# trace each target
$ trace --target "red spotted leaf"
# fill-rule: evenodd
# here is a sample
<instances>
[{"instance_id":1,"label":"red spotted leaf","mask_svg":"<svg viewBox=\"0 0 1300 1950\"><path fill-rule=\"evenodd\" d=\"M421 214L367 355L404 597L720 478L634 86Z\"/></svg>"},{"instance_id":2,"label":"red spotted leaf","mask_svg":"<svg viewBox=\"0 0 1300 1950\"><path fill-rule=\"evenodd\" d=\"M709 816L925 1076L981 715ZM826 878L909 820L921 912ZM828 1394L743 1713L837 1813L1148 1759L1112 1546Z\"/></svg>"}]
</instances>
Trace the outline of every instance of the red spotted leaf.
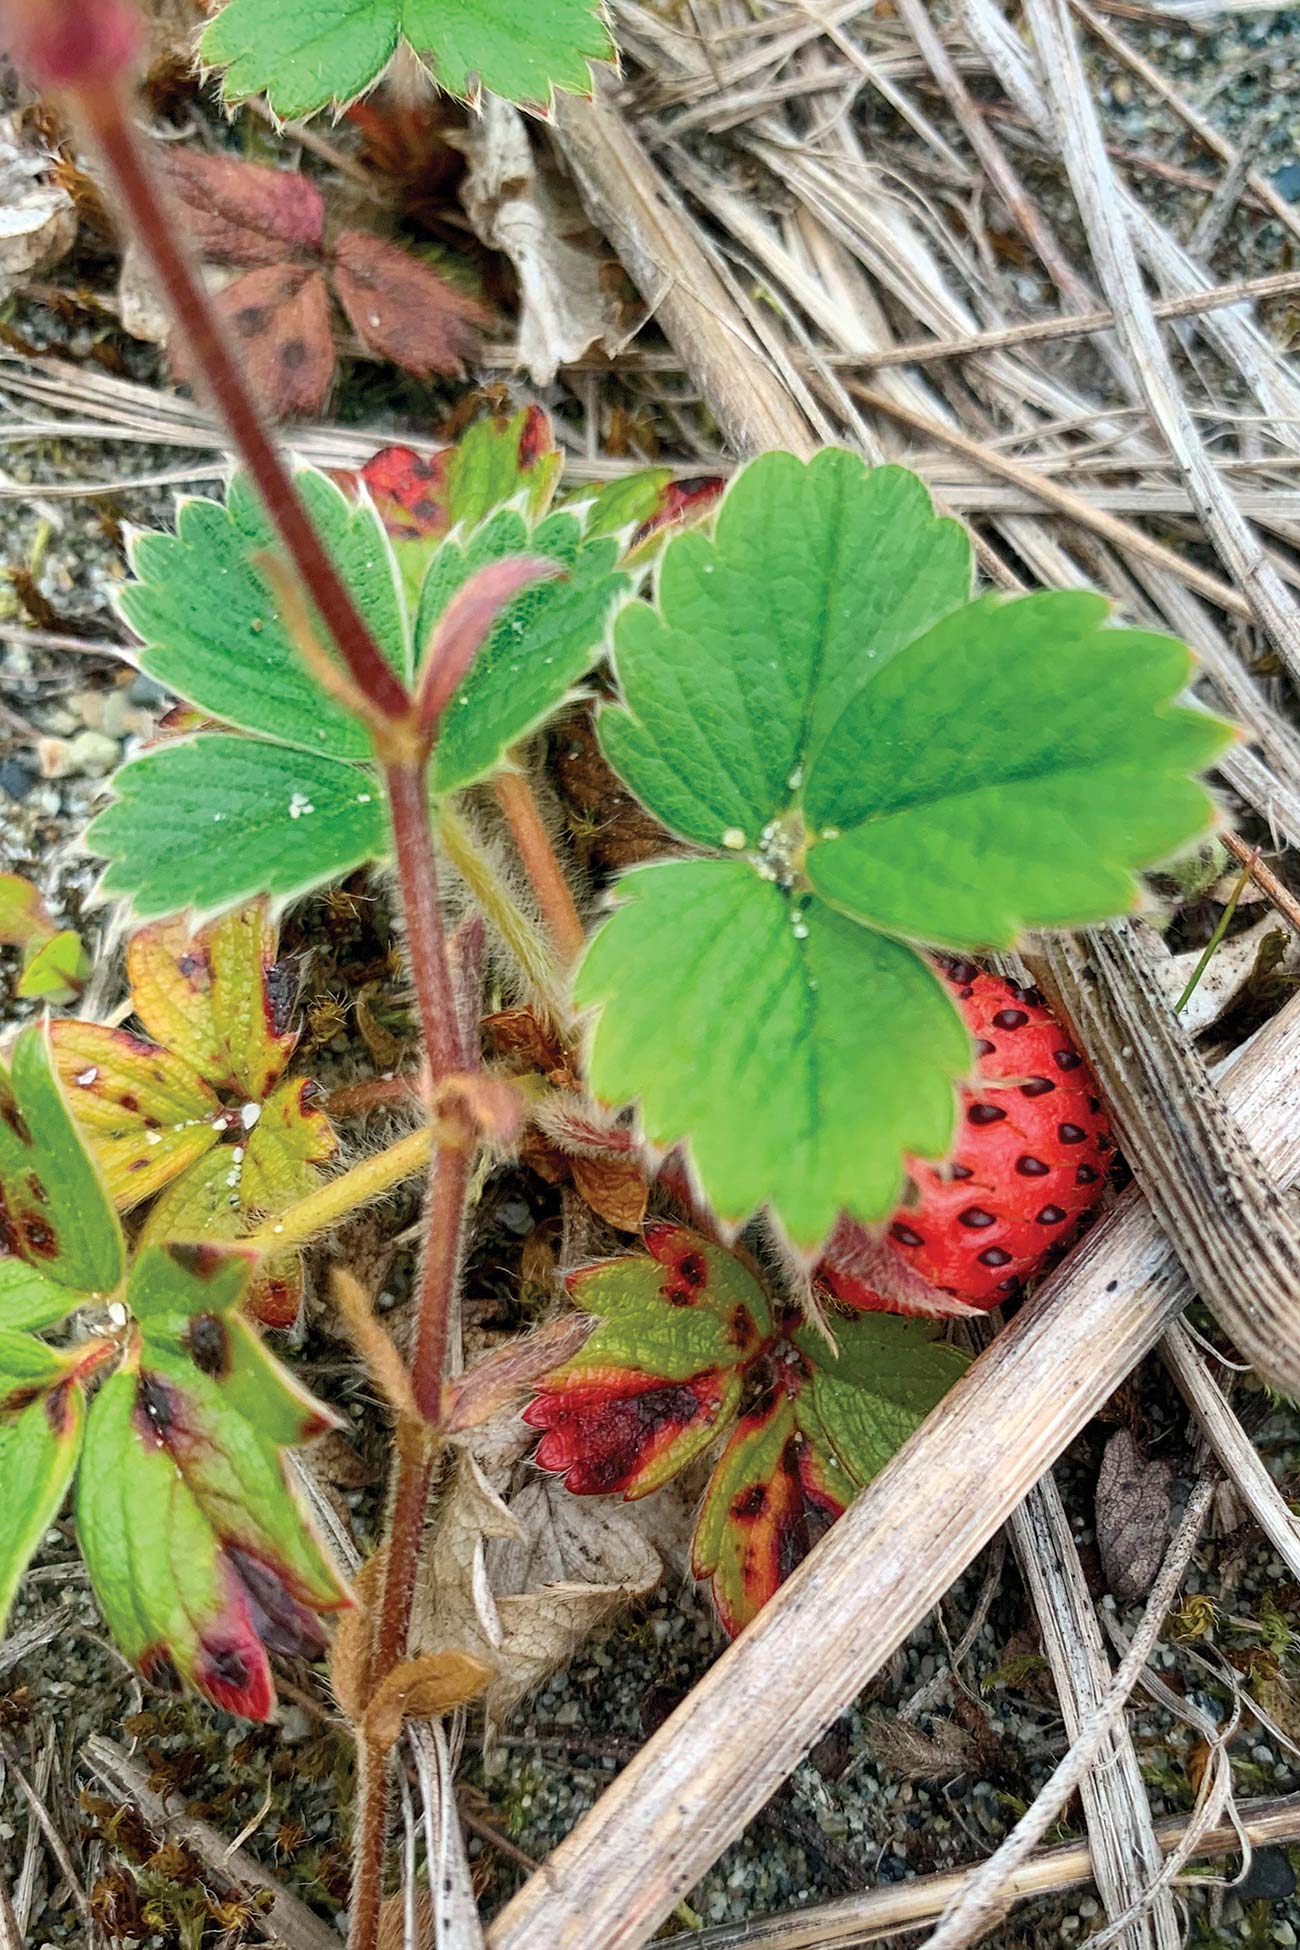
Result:
<instances>
[{"instance_id":1,"label":"red spotted leaf","mask_svg":"<svg viewBox=\"0 0 1300 1950\"><path fill-rule=\"evenodd\" d=\"M457 444L423 457L409 447L387 447L375 455L359 473L389 531L398 540L430 540L442 538L455 526L475 527L500 505L519 496L531 522L547 510L563 462L544 411L534 405L509 416L486 415L475 421Z\"/></svg>"},{"instance_id":2,"label":"red spotted leaf","mask_svg":"<svg viewBox=\"0 0 1300 1950\"><path fill-rule=\"evenodd\" d=\"M692 1569L698 1578L709 1579L719 1619L732 1637L747 1625L840 1514L857 1488L842 1467L799 1426L793 1397L779 1384L736 1424L712 1477L692 1544Z\"/></svg>"},{"instance_id":3,"label":"red spotted leaf","mask_svg":"<svg viewBox=\"0 0 1300 1950\"><path fill-rule=\"evenodd\" d=\"M710 1370L673 1383L635 1370L611 1367L543 1392L525 1410L524 1421L545 1432L535 1454L539 1465L563 1475L568 1488L576 1494L620 1494L632 1500L662 1486L705 1449L735 1417L742 1389L735 1370Z\"/></svg>"},{"instance_id":4,"label":"red spotted leaf","mask_svg":"<svg viewBox=\"0 0 1300 1950\"><path fill-rule=\"evenodd\" d=\"M732 1636L746 1625L855 1495L924 1420L962 1370L965 1357L942 1341L938 1323L883 1314L831 1319L833 1344L791 1312L778 1317L745 1262L686 1227L659 1224L646 1235L650 1252L582 1269L569 1277L570 1290L596 1323L577 1355L547 1376L523 1419L543 1432L535 1457L578 1494L644 1495L726 1436L692 1542L694 1574L710 1581L719 1619Z\"/></svg>"},{"instance_id":5,"label":"red spotted leaf","mask_svg":"<svg viewBox=\"0 0 1300 1950\"><path fill-rule=\"evenodd\" d=\"M324 203L318 188L300 172L246 162L231 156L206 154L181 145L159 145L158 152L189 243L199 255L215 263L252 268L279 265L294 254L320 250L324 229Z\"/></svg>"},{"instance_id":6,"label":"red spotted leaf","mask_svg":"<svg viewBox=\"0 0 1300 1950\"><path fill-rule=\"evenodd\" d=\"M127 1299L140 1327L129 1358L98 1392L90 1411L77 1494L78 1532L95 1592L120 1648L154 1684L188 1683L218 1705L258 1720L269 1717L276 1703L268 1653L316 1658L325 1650L319 1616L349 1604L348 1594L312 1530L286 1475L282 1449L330 1425L332 1420L264 1353L238 1311L252 1256L210 1247L151 1247L136 1262Z\"/></svg>"},{"instance_id":7,"label":"red spotted leaf","mask_svg":"<svg viewBox=\"0 0 1300 1950\"><path fill-rule=\"evenodd\" d=\"M482 306L412 254L365 231L344 231L335 241L332 257L333 287L354 331L367 349L419 376L459 374L486 314Z\"/></svg>"},{"instance_id":8,"label":"red spotted leaf","mask_svg":"<svg viewBox=\"0 0 1300 1950\"><path fill-rule=\"evenodd\" d=\"M537 1458L542 1466L562 1472L575 1493L619 1492L633 1498L661 1485L704 1450L734 1418L741 1400L741 1366L761 1349L772 1328L767 1297L746 1267L733 1255L684 1227L657 1225L647 1233L648 1255L637 1254L580 1269L569 1277L569 1292L599 1323L576 1356L548 1377L544 1389L525 1412L525 1421L545 1431Z\"/></svg>"}]
</instances>

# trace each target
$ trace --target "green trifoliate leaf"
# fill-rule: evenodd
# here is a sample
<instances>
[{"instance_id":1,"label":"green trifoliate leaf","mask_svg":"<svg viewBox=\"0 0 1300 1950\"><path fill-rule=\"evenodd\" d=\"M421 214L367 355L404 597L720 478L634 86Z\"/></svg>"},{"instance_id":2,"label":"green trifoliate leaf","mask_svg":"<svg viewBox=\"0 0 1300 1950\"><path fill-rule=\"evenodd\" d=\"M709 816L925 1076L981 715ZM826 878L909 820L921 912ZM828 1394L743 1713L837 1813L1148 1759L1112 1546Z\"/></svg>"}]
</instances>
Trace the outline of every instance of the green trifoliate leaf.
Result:
<instances>
[{"instance_id":1,"label":"green trifoliate leaf","mask_svg":"<svg viewBox=\"0 0 1300 1950\"><path fill-rule=\"evenodd\" d=\"M742 860L679 861L633 871L620 884L621 905L596 937L578 974L578 1005L599 1008L589 1067L593 1089L611 1102L638 1100L646 1136L664 1148L689 1137L692 1165L719 1216L737 1224L766 1203L796 1244L815 1248L844 1209L867 1223L889 1214L902 1184L902 1153L941 1157L950 1141L955 1107L954 1082L969 1066L969 1042L959 1016L932 972L913 952L810 901L799 906Z\"/></svg>"},{"instance_id":2,"label":"green trifoliate leaf","mask_svg":"<svg viewBox=\"0 0 1300 1950\"><path fill-rule=\"evenodd\" d=\"M372 86L403 42L409 43L448 93L472 99L482 87L526 105L548 103L555 89L585 94L591 87L590 62L611 59L613 50L597 0L309 0L229 0L203 34L200 51L205 63L225 68L224 93L232 102L265 92L279 115L301 118L333 102L343 106Z\"/></svg>"},{"instance_id":3,"label":"green trifoliate leaf","mask_svg":"<svg viewBox=\"0 0 1300 1950\"><path fill-rule=\"evenodd\" d=\"M75 1377L76 1361L23 1334L0 1330L0 1533L0 1629L2 1633L20 1579L61 1504L79 1455L84 1421L84 1395Z\"/></svg>"},{"instance_id":4,"label":"green trifoliate leaf","mask_svg":"<svg viewBox=\"0 0 1300 1950\"><path fill-rule=\"evenodd\" d=\"M119 597L122 615L143 642L140 664L150 676L223 722L317 755L362 759L371 756L371 741L359 719L321 691L283 624L258 557L280 546L264 508L247 475L233 478L225 505L201 498L181 501L175 534L143 532L132 537L129 561L135 577ZM301 468L293 479L308 513L383 652L402 677L410 675L411 641L400 577L390 542L370 501L351 502L325 474ZM329 636L318 622L317 637L326 644Z\"/></svg>"},{"instance_id":5,"label":"green trifoliate leaf","mask_svg":"<svg viewBox=\"0 0 1300 1950\"><path fill-rule=\"evenodd\" d=\"M126 764L114 776L115 799L87 830L87 845L109 862L100 885L105 894L130 897L137 917L150 920L189 907L201 916L267 893L278 906L387 852L387 818L382 789L372 772L284 747L221 734L204 734L159 747Z\"/></svg>"},{"instance_id":6,"label":"green trifoliate leaf","mask_svg":"<svg viewBox=\"0 0 1300 1950\"><path fill-rule=\"evenodd\" d=\"M601 742L614 767L656 816L684 839L737 857L705 869L678 865L624 883L625 904L594 939L575 983L580 1005L598 1008L591 1078L598 1094L616 1102L639 1096L648 1134L661 1144L686 1140L704 1193L723 1217L739 1221L765 1201L800 1245L818 1245L840 1207L868 1222L885 1216L901 1182L903 1154L940 1155L951 1131L952 1088L969 1066L965 1038L920 961L887 951L884 936L964 950L1009 945L1021 927L1086 924L1133 905L1136 871L1172 854L1208 824L1212 802L1195 777L1226 745L1228 727L1174 703L1190 676L1190 654L1167 638L1105 628L1106 603L1077 592L969 602L970 553L961 529L936 518L923 484L896 466L870 470L852 454L830 451L805 464L776 453L749 463L724 497L713 538L695 530L667 544L657 579L656 605L630 607L618 618L614 651L623 702L601 713Z\"/></svg>"},{"instance_id":7,"label":"green trifoliate leaf","mask_svg":"<svg viewBox=\"0 0 1300 1950\"><path fill-rule=\"evenodd\" d=\"M849 699L869 674L970 596L970 544L958 523L934 517L924 485L900 467L870 470L846 451L828 450L806 465L783 453L764 456L741 471L721 504L713 537L695 530L673 540L661 557L655 607L633 606L620 615L615 642L616 667L626 708L602 712L600 734L609 762L668 828L702 846L757 846L766 826L798 799L802 772Z\"/></svg>"},{"instance_id":8,"label":"green trifoliate leaf","mask_svg":"<svg viewBox=\"0 0 1300 1950\"><path fill-rule=\"evenodd\" d=\"M262 893L284 902L387 852L390 838L382 790L369 767L370 739L360 723L320 691L279 620L257 559L271 541L259 503L244 480L235 479L226 508L207 501L184 504L178 534L139 536L132 549L139 580L122 597L123 613L146 638L143 665L196 706L255 735L245 740L210 731L147 753L122 768L114 779L115 800L88 830L88 844L108 860L103 892L131 897L138 917L149 918L188 906L207 914ZM327 478L303 469L296 478L310 510L386 653L403 676L464 578L485 563L524 551L554 559L565 576L523 591L505 610L447 711L434 759L434 790L443 794L472 784L503 764L509 750L563 702L600 653L609 617L629 588L611 539L586 539L580 513L553 514L530 528L527 510L544 505L550 485L541 467L524 476L516 504L498 510L466 538L457 533L432 547L413 636L391 544L369 502L353 507ZM472 472L460 486L470 505L493 489ZM517 469L523 429L516 429L510 448Z\"/></svg>"},{"instance_id":9,"label":"green trifoliate leaf","mask_svg":"<svg viewBox=\"0 0 1300 1950\"><path fill-rule=\"evenodd\" d=\"M324 1646L315 1615L347 1603L346 1592L325 1557L286 1479L281 1448L327 1426L331 1419L279 1370L235 1312L253 1261L249 1253L207 1246L147 1247L134 1268L128 1298L141 1330L131 1360L101 1388L91 1408L77 1499L78 1528L88 1569L110 1627L123 1651L151 1678L172 1671L227 1709L264 1719L275 1705L267 1650L317 1656Z\"/></svg>"},{"instance_id":10,"label":"green trifoliate leaf","mask_svg":"<svg viewBox=\"0 0 1300 1950\"><path fill-rule=\"evenodd\" d=\"M470 575L488 563L527 552L540 554L562 566L565 579L533 584L514 598L499 617L442 720L434 758L433 785L439 795L464 788L498 769L509 750L553 712L590 668L613 608L630 586L617 572L618 546L609 538L587 541L577 515L553 513L531 531L521 510L506 507L494 515L463 544L450 538L434 556L423 589L416 629L417 644L425 645L449 602Z\"/></svg>"},{"instance_id":11,"label":"green trifoliate leaf","mask_svg":"<svg viewBox=\"0 0 1300 1950\"><path fill-rule=\"evenodd\" d=\"M21 1033L14 1046L9 1076L0 1067L0 1246L47 1281L70 1291L62 1312L69 1312L82 1294L111 1294L122 1278L125 1250L120 1226L98 1172L64 1100L44 1027L34 1024ZM16 1276L10 1290L14 1309L5 1324L17 1324L16 1310L36 1308L45 1308L38 1288Z\"/></svg>"},{"instance_id":12,"label":"green trifoliate leaf","mask_svg":"<svg viewBox=\"0 0 1300 1950\"><path fill-rule=\"evenodd\" d=\"M814 1436L819 1430L856 1484L865 1485L906 1441L969 1365L966 1354L944 1342L942 1322L877 1313L846 1318L837 1314L831 1323L837 1350L832 1354L823 1335L806 1325L795 1334L795 1342L805 1357L811 1374L798 1407Z\"/></svg>"},{"instance_id":13,"label":"green trifoliate leaf","mask_svg":"<svg viewBox=\"0 0 1300 1950\"><path fill-rule=\"evenodd\" d=\"M1167 637L1105 627L1109 605L1092 593L1055 592L1014 599L987 597L946 618L894 660L874 670L841 715L810 767L802 806L812 832L805 868L813 889L859 919L910 938L960 949L1010 945L1024 928L1081 925L1126 911L1139 896L1133 870L1165 860L1211 822L1212 801L1193 775L1214 762L1232 737L1223 721L1174 704L1192 674L1187 648Z\"/></svg>"}]
</instances>

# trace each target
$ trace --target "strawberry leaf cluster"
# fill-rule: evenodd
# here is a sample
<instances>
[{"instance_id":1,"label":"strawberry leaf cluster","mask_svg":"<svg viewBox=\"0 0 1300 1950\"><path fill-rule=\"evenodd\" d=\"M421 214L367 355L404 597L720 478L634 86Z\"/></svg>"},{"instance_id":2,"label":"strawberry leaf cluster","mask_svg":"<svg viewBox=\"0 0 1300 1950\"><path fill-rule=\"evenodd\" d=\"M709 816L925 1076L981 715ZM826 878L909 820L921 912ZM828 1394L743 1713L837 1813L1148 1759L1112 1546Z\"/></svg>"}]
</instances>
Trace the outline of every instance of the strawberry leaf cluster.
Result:
<instances>
[{"instance_id":1,"label":"strawberry leaf cluster","mask_svg":"<svg viewBox=\"0 0 1300 1950\"><path fill-rule=\"evenodd\" d=\"M746 1261L687 1227L659 1223L646 1231L647 1251L581 1268L567 1278L570 1295L597 1323L577 1356L547 1377L524 1418L543 1432L535 1457L577 1494L619 1494L632 1500L659 1488L725 1438L708 1486L693 1540L694 1574L709 1581L720 1620L732 1636L747 1624L827 1528L928 1414L962 1370L965 1357L942 1341L936 1323L881 1313L834 1319L834 1346L814 1327L776 1307Z\"/></svg>"},{"instance_id":2,"label":"strawberry leaf cluster","mask_svg":"<svg viewBox=\"0 0 1300 1950\"><path fill-rule=\"evenodd\" d=\"M223 504L199 498L182 502L175 534L137 534L130 549L134 578L120 597L123 617L142 641L141 668L198 708L212 725L145 752L114 775L115 800L88 830L88 845L108 860L102 890L129 898L139 918L164 916L187 906L208 913L264 893L280 904L389 852L389 828L366 729L344 706L324 693L301 659L269 588L262 560L273 539L269 520L250 481L237 475ZM427 540L394 543L368 494L352 495L324 474L303 468L295 481L315 525L386 657L408 683L431 633L464 581L491 562L524 553L552 560L563 575L530 585L506 605L443 717L432 772L434 802L499 770L509 751L557 709L601 654L611 614L630 592L619 534L588 530L589 506L551 508L557 473L543 439L524 444L518 425L480 438L436 486L451 523Z\"/></svg>"},{"instance_id":3,"label":"strawberry leaf cluster","mask_svg":"<svg viewBox=\"0 0 1300 1950\"><path fill-rule=\"evenodd\" d=\"M196 252L206 260L238 272L212 298L237 345L250 382L265 411L273 418L319 415L328 398L338 366L332 318L332 299L365 349L419 376L458 374L484 312L475 302L415 255L364 230L345 229L327 237L325 199L305 174L167 145L159 158ZM181 378L193 379L182 333L173 333L168 349L173 368Z\"/></svg>"},{"instance_id":4,"label":"strawberry leaf cluster","mask_svg":"<svg viewBox=\"0 0 1300 1950\"><path fill-rule=\"evenodd\" d=\"M759 457L740 472L723 500L712 536L697 528L670 540L660 559L654 603L630 605L616 620L613 654L621 698L601 711L600 740L610 764L652 814L702 856L636 868L619 883L617 909L591 942L576 982L577 1002L594 1013L589 1081L606 1102L637 1101L646 1138L664 1149L685 1142L702 1194L722 1220L737 1225L765 1206L797 1247L818 1249L843 1213L865 1225L887 1218L899 1197L905 1156L940 1160L953 1139L957 1084L971 1068L971 1039L920 946L967 952L1010 947L1024 929L1088 924L1134 907L1138 873L1184 848L1212 821L1212 801L1197 777L1232 737L1225 723L1176 702L1192 676L1190 652L1166 636L1111 627L1104 598L1079 591L971 599L971 544L960 525L937 517L917 477L831 449L806 464L782 453Z\"/></svg>"},{"instance_id":5,"label":"strawberry leaf cluster","mask_svg":"<svg viewBox=\"0 0 1300 1950\"><path fill-rule=\"evenodd\" d=\"M255 1258L247 1249L207 1244L148 1244L127 1271L124 1239L111 1200L65 1101L44 1028L34 1025L18 1036L9 1073L0 1073L0 1504L0 1630L22 1573L74 1480L78 1538L97 1598L122 1652L155 1682L190 1685L217 1704L262 1719L275 1708L269 1651L317 1656L324 1646L317 1618L350 1602L286 1477L283 1452L332 1426L333 1418L271 1358L241 1308ZM110 1369L88 1403L86 1383ZM57 1344L31 1331L62 1329ZM85 1335L82 1318L100 1327Z\"/></svg>"},{"instance_id":6,"label":"strawberry leaf cluster","mask_svg":"<svg viewBox=\"0 0 1300 1950\"><path fill-rule=\"evenodd\" d=\"M331 103L345 105L367 91L403 45L412 49L446 92L472 101L483 88L530 107L546 107L556 90L586 94L591 88L591 63L610 60L614 53L598 0L312 0L226 0L204 32L199 51L206 64L223 69L225 98L234 102L265 93L279 116L302 118Z\"/></svg>"}]
</instances>

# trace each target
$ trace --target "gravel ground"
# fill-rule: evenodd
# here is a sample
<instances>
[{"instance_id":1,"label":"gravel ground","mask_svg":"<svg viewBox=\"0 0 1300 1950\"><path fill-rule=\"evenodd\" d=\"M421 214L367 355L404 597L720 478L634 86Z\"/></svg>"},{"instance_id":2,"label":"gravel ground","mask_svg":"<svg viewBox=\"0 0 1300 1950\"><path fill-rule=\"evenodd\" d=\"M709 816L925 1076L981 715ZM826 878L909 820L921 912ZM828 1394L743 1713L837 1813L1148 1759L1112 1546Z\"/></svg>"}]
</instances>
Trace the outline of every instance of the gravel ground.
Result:
<instances>
[{"instance_id":1,"label":"gravel ground","mask_svg":"<svg viewBox=\"0 0 1300 1950\"><path fill-rule=\"evenodd\" d=\"M168 1949L240 1941L198 1910L186 1864L163 1858L112 1804L97 1802L76 1757L92 1731L130 1739L149 1773L231 1837L255 1822L246 1846L328 1919L341 1924L348 1887L338 1810L350 1791L348 1746L332 1725L288 1691L279 1727L256 1731L199 1705L147 1697L107 1645L65 1525L52 1532L12 1622L11 1658L0 1650L0 1731L40 1773L42 1748L50 1747L49 1802L114 1940ZM1005 1833L1062 1752L1063 1733L1016 1571L1010 1565L958 1679L948 1657L979 1601L987 1560L954 1587L944 1613L921 1628L682 1907L681 1924L726 1922L978 1859ZM718 1653L721 1641L706 1604L687 1580L674 1579L596 1640L520 1709L486 1753L472 1742L464 1771L466 1810L481 1825L471 1844L486 1908L498 1907L522 1872L483 1832L495 1829L526 1855L543 1859ZM4 645L2 699L43 743L0 723L0 868L34 876L60 922L82 926L93 946L102 917L87 906L95 868L72 844L103 790L103 774L149 730L162 700L155 688L108 661ZM1195 1663L1208 1598L1215 1609L1212 1642L1287 1735L1300 1741L1300 1589L1223 1497L1157 1661L1166 1679L1222 1720L1230 1689ZM1176 23L1122 28L1236 140L1257 141L1259 166L1300 199L1300 10L1281 10L1195 33ZM60 622L90 636L109 633L112 590L122 577L121 524L166 521L170 492L135 492L106 504L42 499L36 484L28 498L0 500L0 564L29 571ZM374 1539L380 1458L370 1401L318 1319L301 1353L311 1380L350 1418L350 1443L336 1455L335 1486L363 1547ZM1253 1871L1253 1891L1193 1897L1189 1941L1198 1946L1287 1945L1300 1941L1292 1866L1276 1852ZM1197 1764L1191 1732L1139 1701L1132 1725L1157 1814L1187 1811ZM1193 1465L1184 1415L1158 1367L1117 1397L1113 1412L1188 1476ZM553 1193L515 1173L487 1189L482 1264L507 1262L522 1237L555 1213ZM1195 154L1124 76L1094 65L1115 136L1189 163ZM1074 1944L1099 1927L1096 1899L1075 1895L1016 1916L987 1940L997 1950ZM28 1941L35 1947L83 1943L84 1926L43 1849L36 1849ZM65 441L7 451L10 477L35 483L103 477L104 449ZM1243 1797L1300 1788L1296 1753L1254 1727L1232 1750ZM1093 1427L1060 1470L1086 1568L1103 1588L1091 1521L1093 1485L1106 1428ZM1217 275L1268 270L1287 260L1278 226L1243 216L1227 226L1213 265ZM1255 1396L1261 1447L1288 1493L1300 1489L1300 1416ZM9 1781L0 1797L0 1865L17 1882L27 1850L27 1811ZM9 308L7 324L65 345L67 332L46 311ZM13 999L14 955L0 949L0 1016L12 1023L27 1011ZM113 448L112 467L125 476L158 465L155 449ZM37 621L2 579L0 620ZM908 1702L917 1737L903 1754L896 1729ZM318 948L310 912L296 925L298 946ZM318 1056L346 1068L345 1041ZM328 989L329 969L314 966L312 993ZM404 1273L399 1261L389 1284L399 1307ZM129 364L147 372L153 355L131 350ZM373 411L373 374L355 394ZM1060 1834L1078 1833L1077 1802ZM71 351L91 352L89 329Z\"/></svg>"}]
</instances>

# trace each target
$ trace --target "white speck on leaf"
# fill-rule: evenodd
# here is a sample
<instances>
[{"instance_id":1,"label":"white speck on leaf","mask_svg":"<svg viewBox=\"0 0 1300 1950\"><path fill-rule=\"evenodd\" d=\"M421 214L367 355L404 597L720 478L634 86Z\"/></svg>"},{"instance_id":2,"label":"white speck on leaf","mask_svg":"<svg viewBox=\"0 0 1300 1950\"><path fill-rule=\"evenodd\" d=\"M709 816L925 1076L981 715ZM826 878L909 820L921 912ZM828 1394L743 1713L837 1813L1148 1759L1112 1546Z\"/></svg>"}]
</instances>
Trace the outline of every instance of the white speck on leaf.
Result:
<instances>
[{"instance_id":1,"label":"white speck on leaf","mask_svg":"<svg viewBox=\"0 0 1300 1950\"><path fill-rule=\"evenodd\" d=\"M727 828L722 835L722 844L726 849L738 851L744 849L746 836L742 830L737 828Z\"/></svg>"},{"instance_id":2,"label":"white speck on leaf","mask_svg":"<svg viewBox=\"0 0 1300 1950\"><path fill-rule=\"evenodd\" d=\"M75 1081L78 1086L89 1087L95 1083L99 1075L98 1066L92 1066L75 1075Z\"/></svg>"},{"instance_id":3,"label":"white speck on leaf","mask_svg":"<svg viewBox=\"0 0 1300 1950\"><path fill-rule=\"evenodd\" d=\"M315 809L313 804L307 796L299 792L295 792L292 796L288 807L289 817L295 820L313 813Z\"/></svg>"}]
</instances>

